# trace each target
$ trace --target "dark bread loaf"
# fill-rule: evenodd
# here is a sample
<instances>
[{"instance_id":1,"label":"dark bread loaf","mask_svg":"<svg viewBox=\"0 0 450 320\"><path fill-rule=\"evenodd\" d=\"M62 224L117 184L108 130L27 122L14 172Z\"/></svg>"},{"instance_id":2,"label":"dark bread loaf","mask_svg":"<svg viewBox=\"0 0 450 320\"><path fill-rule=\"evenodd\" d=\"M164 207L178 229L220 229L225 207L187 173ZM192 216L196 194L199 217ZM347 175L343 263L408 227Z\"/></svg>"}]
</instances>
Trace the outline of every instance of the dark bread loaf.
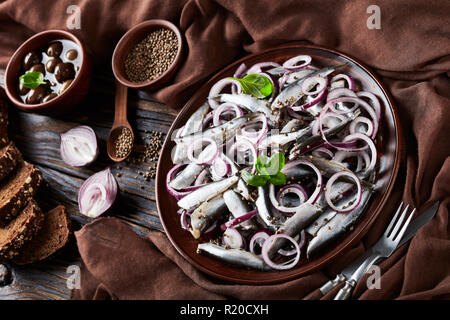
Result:
<instances>
[{"instance_id":1,"label":"dark bread loaf","mask_svg":"<svg viewBox=\"0 0 450 320\"><path fill-rule=\"evenodd\" d=\"M30 200L26 205L23 211L19 214L17 218L10 223L5 228L0 228L0 260L7 260L12 258L18 254L21 247L22 247L34 237L42 227L44 223L44 215L39 207L34 200Z\"/></svg>"},{"instance_id":2,"label":"dark bread loaf","mask_svg":"<svg viewBox=\"0 0 450 320\"><path fill-rule=\"evenodd\" d=\"M34 239L21 248L19 255L14 258L13 262L20 265L28 264L43 260L47 258L60 249L68 242L71 230L71 220L64 206L59 206L45 214L44 223L43 227Z\"/></svg>"},{"instance_id":3,"label":"dark bread loaf","mask_svg":"<svg viewBox=\"0 0 450 320\"><path fill-rule=\"evenodd\" d=\"M5 146L9 141L8 134L8 100L5 91L1 86L0 88L0 148Z\"/></svg>"},{"instance_id":4,"label":"dark bread loaf","mask_svg":"<svg viewBox=\"0 0 450 320\"><path fill-rule=\"evenodd\" d=\"M9 144L4 147L0 149L0 181L2 180L15 169L18 163L22 161L22 156L19 150L15 146L14 142L10 142Z\"/></svg>"},{"instance_id":5,"label":"dark bread loaf","mask_svg":"<svg viewBox=\"0 0 450 320\"><path fill-rule=\"evenodd\" d=\"M32 198L36 192L42 181L42 174L36 167L22 160L15 171L4 181L0 185L0 227L4 227L17 216L18 213L22 211L28 200Z\"/></svg>"}]
</instances>

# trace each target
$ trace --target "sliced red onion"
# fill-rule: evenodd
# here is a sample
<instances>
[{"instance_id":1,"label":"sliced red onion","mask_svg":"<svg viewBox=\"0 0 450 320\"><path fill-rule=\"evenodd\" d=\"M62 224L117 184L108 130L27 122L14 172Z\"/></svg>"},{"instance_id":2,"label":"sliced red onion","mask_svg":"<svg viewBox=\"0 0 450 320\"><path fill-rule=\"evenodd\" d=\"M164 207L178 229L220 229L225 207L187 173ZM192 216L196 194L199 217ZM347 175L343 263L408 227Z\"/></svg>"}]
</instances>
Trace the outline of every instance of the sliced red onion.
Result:
<instances>
[{"instance_id":1,"label":"sliced red onion","mask_svg":"<svg viewBox=\"0 0 450 320\"><path fill-rule=\"evenodd\" d=\"M377 121L379 122L381 117L382 110L381 109L381 105L378 99L374 94L370 92L361 91L357 93L357 95L358 97L367 98L370 100L370 103L373 108L375 112L377 117Z\"/></svg>"},{"instance_id":2,"label":"sliced red onion","mask_svg":"<svg viewBox=\"0 0 450 320\"><path fill-rule=\"evenodd\" d=\"M226 228L231 228L236 226L241 223L250 219L258 213L258 211L256 210L254 210L228 221L221 225L221 229L224 230L228 229Z\"/></svg>"},{"instance_id":3,"label":"sliced red onion","mask_svg":"<svg viewBox=\"0 0 450 320\"><path fill-rule=\"evenodd\" d=\"M255 252L255 244L257 244L262 248L263 245L266 239L271 235L268 231L264 230L262 231L260 231L254 234L250 240L249 247L250 252L252 252L253 254L257 254Z\"/></svg>"},{"instance_id":4,"label":"sliced red onion","mask_svg":"<svg viewBox=\"0 0 450 320\"><path fill-rule=\"evenodd\" d=\"M299 106L296 106L296 105L289 107L294 111L303 111L316 105L326 96L326 90L324 90L320 92L313 96L307 96L306 102L303 104Z\"/></svg>"},{"instance_id":5,"label":"sliced red onion","mask_svg":"<svg viewBox=\"0 0 450 320\"><path fill-rule=\"evenodd\" d=\"M341 171L331 176L328 181L326 185L325 197L326 201L330 207L337 212L344 213L349 212L356 208L360 204L362 196L362 190L361 183L359 179L353 172L347 171ZM346 176L354 180L357 187L357 192L356 197L352 204L345 208L337 208L331 200L331 196L330 194L334 183L338 178Z\"/></svg>"},{"instance_id":6,"label":"sliced red onion","mask_svg":"<svg viewBox=\"0 0 450 320\"><path fill-rule=\"evenodd\" d=\"M346 81L348 85L348 89L353 90L355 89L355 87L353 79L349 76L345 74L338 74L332 78L330 82L332 83L334 82L342 79Z\"/></svg>"},{"instance_id":7,"label":"sliced red onion","mask_svg":"<svg viewBox=\"0 0 450 320\"><path fill-rule=\"evenodd\" d=\"M166 188L168 192L178 200L185 196L185 195L189 194L189 192L183 191L178 191L170 187L170 181L172 181L180 170L180 169L186 165L187 164L177 164L169 171L166 177Z\"/></svg>"},{"instance_id":8,"label":"sliced red onion","mask_svg":"<svg viewBox=\"0 0 450 320\"><path fill-rule=\"evenodd\" d=\"M258 73L262 71L264 69L262 68L272 67L277 68L281 67L281 65L277 63L273 62L260 62L262 63L257 63L255 64L246 71L246 74Z\"/></svg>"},{"instance_id":9,"label":"sliced red onion","mask_svg":"<svg viewBox=\"0 0 450 320\"><path fill-rule=\"evenodd\" d=\"M241 234L235 229L233 228L227 228L223 234L222 240L224 245L232 249L241 249L245 247L245 241Z\"/></svg>"},{"instance_id":10,"label":"sliced red onion","mask_svg":"<svg viewBox=\"0 0 450 320\"><path fill-rule=\"evenodd\" d=\"M307 239L305 230L302 230L300 233L300 238L299 245L300 251L301 253L303 249L306 244ZM278 253L284 256L291 256L295 254L296 252L296 250L295 249L289 250L280 249L279 248ZM298 242L298 236L293 239L296 239Z\"/></svg>"},{"instance_id":11,"label":"sliced red onion","mask_svg":"<svg viewBox=\"0 0 450 320\"><path fill-rule=\"evenodd\" d=\"M287 235L283 234L275 234L266 239L262 248L262 257L265 263L270 267L277 270L287 270L293 268L299 261L301 253L300 248L296 241L291 237ZM284 238L292 243L296 252L296 257L286 263L282 263L278 264L274 263L268 256L268 252L272 243L280 238Z\"/></svg>"},{"instance_id":12,"label":"sliced red onion","mask_svg":"<svg viewBox=\"0 0 450 320\"><path fill-rule=\"evenodd\" d=\"M305 202L308 197L306 190L298 184L293 184L288 186L284 188L279 192L277 198L275 195L275 186L272 184L270 184L269 189L269 197L274 208L282 212L287 213L293 213L297 211L299 206ZM299 197L300 203L298 206L292 207L287 207L282 205L282 198L288 193L294 193Z\"/></svg>"},{"instance_id":13,"label":"sliced red onion","mask_svg":"<svg viewBox=\"0 0 450 320\"><path fill-rule=\"evenodd\" d=\"M377 152L376 147L373 141L367 136L361 133L355 133L345 137L343 140L344 142L353 141L360 139L365 141L369 147L371 151L371 158L370 162L365 170L369 171L373 170L375 167L377 159ZM360 152L361 149L356 150Z\"/></svg>"},{"instance_id":14,"label":"sliced red onion","mask_svg":"<svg viewBox=\"0 0 450 320\"><path fill-rule=\"evenodd\" d=\"M223 89L229 85L235 85L237 89L237 93L241 93L242 91L239 81L233 79L227 78L219 80L216 84L214 84L210 90L208 98L208 102L211 108L215 110L218 106L219 108L219 103L212 98L214 98L218 96L222 91Z\"/></svg>"},{"instance_id":15,"label":"sliced red onion","mask_svg":"<svg viewBox=\"0 0 450 320\"><path fill-rule=\"evenodd\" d=\"M219 156L215 158L212 164L212 170L214 170L214 174L219 177L223 177L227 175L230 171L230 164L223 159L223 158Z\"/></svg>"},{"instance_id":16,"label":"sliced red onion","mask_svg":"<svg viewBox=\"0 0 450 320\"><path fill-rule=\"evenodd\" d=\"M212 111L207 114L206 115L203 120L202 127L204 129L205 129L209 126L208 125L212 123L213 119L213 113Z\"/></svg>"},{"instance_id":17,"label":"sliced red onion","mask_svg":"<svg viewBox=\"0 0 450 320\"><path fill-rule=\"evenodd\" d=\"M97 137L93 129L88 126L79 126L60 134L61 139L60 150L61 156L63 161L68 164L75 167L79 167L88 165L95 161L99 153L97 141Z\"/></svg>"},{"instance_id":18,"label":"sliced red onion","mask_svg":"<svg viewBox=\"0 0 450 320\"><path fill-rule=\"evenodd\" d=\"M213 111L213 122L214 126L218 126L224 122L220 118L220 117L223 113L227 111L231 111L235 113L235 117L239 117L243 116L243 112L242 109L235 104L233 103L222 103L218 108Z\"/></svg>"},{"instance_id":19,"label":"sliced red onion","mask_svg":"<svg viewBox=\"0 0 450 320\"><path fill-rule=\"evenodd\" d=\"M357 97L357 94L353 91L347 88L336 88L329 91L327 97L327 102L331 100L336 99L340 97Z\"/></svg>"},{"instance_id":20,"label":"sliced red onion","mask_svg":"<svg viewBox=\"0 0 450 320\"><path fill-rule=\"evenodd\" d=\"M298 70L306 67L311 63L312 59L310 56L306 55L301 55L294 57L284 62L282 66L287 69L290 70Z\"/></svg>"},{"instance_id":21,"label":"sliced red onion","mask_svg":"<svg viewBox=\"0 0 450 320\"><path fill-rule=\"evenodd\" d=\"M185 230L189 230L190 228L190 222L188 220L190 216L190 214L187 210L183 210L182 214L181 212L180 221L181 227Z\"/></svg>"},{"instance_id":22,"label":"sliced red onion","mask_svg":"<svg viewBox=\"0 0 450 320\"><path fill-rule=\"evenodd\" d=\"M298 165L304 165L308 166L313 169L317 176L316 188L315 189L313 193L306 202L309 203L314 204L317 200L319 196L322 189L323 180L322 175L320 171L315 165L308 161L302 160L296 160L288 162L287 162L281 171L282 172L286 174L292 168Z\"/></svg>"},{"instance_id":23,"label":"sliced red onion","mask_svg":"<svg viewBox=\"0 0 450 320\"><path fill-rule=\"evenodd\" d=\"M374 128L373 123L373 122L366 117L361 116L357 116L350 124L349 127L349 131L351 134L359 132L364 134L370 137L373 133ZM358 129L362 126L357 125L362 123L367 125L367 130L366 130L362 132Z\"/></svg>"},{"instance_id":24,"label":"sliced red onion","mask_svg":"<svg viewBox=\"0 0 450 320\"><path fill-rule=\"evenodd\" d=\"M110 168L106 168L106 169L95 174L88 178L81 186L78 193L78 203L80 212L88 217L95 218L105 212L112 206L116 199L119 191L117 182L113 174L111 173Z\"/></svg>"},{"instance_id":25,"label":"sliced red onion","mask_svg":"<svg viewBox=\"0 0 450 320\"><path fill-rule=\"evenodd\" d=\"M262 138L267 134L269 126L268 125L268 121L266 116L262 114L260 114L256 119L251 121L244 126L241 130L241 134L247 138L254 144L255 144L259 143ZM254 131L248 131L258 126L259 124L260 123L262 124L261 128L258 132Z\"/></svg>"},{"instance_id":26,"label":"sliced red onion","mask_svg":"<svg viewBox=\"0 0 450 320\"><path fill-rule=\"evenodd\" d=\"M247 69L247 67L245 63L242 63L236 70L233 76L235 78L241 78L245 73ZM236 94L240 86L232 85L232 93L235 94Z\"/></svg>"},{"instance_id":27,"label":"sliced red onion","mask_svg":"<svg viewBox=\"0 0 450 320\"><path fill-rule=\"evenodd\" d=\"M303 94L310 96L316 95L320 93L325 90L327 86L327 82L328 82L326 78L319 76L312 76L314 77L309 77L304 80L301 87ZM315 91L313 88L316 87Z\"/></svg>"},{"instance_id":28,"label":"sliced red onion","mask_svg":"<svg viewBox=\"0 0 450 320\"><path fill-rule=\"evenodd\" d=\"M205 137L201 137L192 141L192 142L189 146L187 152L188 158L190 161L200 165L209 164L216 158L219 151L219 149L218 145L215 141L210 138ZM213 149L214 151L208 154L203 153L199 153L205 155L201 158L195 158L194 156L194 152L198 150L202 150L203 145L204 141L215 147Z\"/></svg>"},{"instance_id":29,"label":"sliced red onion","mask_svg":"<svg viewBox=\"0 0 450 320\"><path fill-rule=\"evenodd\" d=\"M243 152L246 152L247 150L251 152L252 160L252 173L254 173L256 169L255 168L256 162L258 155L257 149L255 147L247 138L240 136L239 136L236 142L227 150L227 154L233 159L235 158L231 156L236 152L237 154L237 165L243 164L245 163L240 163L243 158L241 157Z\"/></svg>"}]
</instances>

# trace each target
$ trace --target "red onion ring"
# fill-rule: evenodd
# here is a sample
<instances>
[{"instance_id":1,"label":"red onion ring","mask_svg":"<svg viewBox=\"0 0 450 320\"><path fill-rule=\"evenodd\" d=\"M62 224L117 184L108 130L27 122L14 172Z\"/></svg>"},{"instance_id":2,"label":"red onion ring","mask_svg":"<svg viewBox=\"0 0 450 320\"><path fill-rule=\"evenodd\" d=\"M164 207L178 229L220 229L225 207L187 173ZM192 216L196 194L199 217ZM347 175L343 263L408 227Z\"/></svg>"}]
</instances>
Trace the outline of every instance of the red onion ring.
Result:
<instances>
[{"instance_id":1,"label":"red onion ring","mask_svg":"<svg viewBox=\"0 0 450 320\"><path fill-rule=\"evenodd\" d=\"M250 219L258 213L258 211L256 210L254 210L228 221L222 224L221 227L222 230L226 230L226 229L234 227L239 224Z\"/></svg>"},{"instance_id":2,"label":"red onion ring","mask_svg":"<svg viewBox=\"0 0 450 320\"><path fill-rule=\"evenodd\" d=\"M255 144L259 143L261 139L265 136L268 131L269 126L268 125L268 121L266 116L262 114L256 117L256 119L251 121L241 128L241 134L247 138L254 144ZM246 131L250 128L252 128L256 126L260 121L262 124L262 126L259 132L254 132Z\"/></svg>"},{"instance_id":3,"label":"red onion ring","mask_svg":"<svg viewBox=\"0 0 450 320\"><path fill-rule=\"evenodd\" d=\"M247 70L246 74L248 75L249 74L262 72L263 67L264 68L271 67L277 68L282 66L281 65L277 63L273 62L261 62L255 64Z\"/></svg>"},{"instance_id":4,"label":"red onion ring","mask_svg":"<svg viewBox=\"0 0 450 320\"><path fill-rule=\"evenodd\" d=\"M348 86L348 89L353 90L355 89L355 87L353 79L349 76L345 74L338 74L331 79L330 83L332 83L341 79L343 79L347 82Z\"/></svg>"},{"instance_id":5,"label":"red onion ring","mask_svg":"<svg viewBox=\"0 0 450 320\"><path fill-rule=\"evenodd\" d=\"M371 136L372 136L374 129L373 122L367 118L366 117L358 116L350 123L349 127L349 131L351 134L356 133L362 133L370 137ZM364 132L356 131L357 129L357 125L360 123L362 123L367 125L367 130Z\"/></svg>"},{"instance_id":6,"label":"red onion ring","mask_svg":"<svg viewBox=\"0 0 450 320\"><path fill-rule=\"evenodd\" d=\"M295 266L298 262L301 254L299 245L297 243L293 238L287 235L283 234L274 234L265 240L264 244L262 248L262 257L265 263L270 267L277 270L285 270L290 269ZM281 238L289 240L294 246L296 253L296 257L290 261L293 262L287 263L276 264L269 258L268 253L271 243Z\"/></svg>"},{"instance_id":7,"label":"red onion ring","mask_svg":"<svg viewBox=\"0 0 450 320\"><path fill-rule=\"evenodd\" d=\"M353 172L347 171L341 171L331 176L328 181L326 185L325 197L326 201L330 207L337 212L344 213L350 212L354 209L360 204L362 196L362 190L361 183L359 179ZM344 209L336 207L331 200L331 196L330 194L332 186L335 181L342 176L347 176L354 180L357 187L357 197L351 205Z\"/></svg>"},{"instance_id":8,"label":"red onion ring","mask_svg":"<svg viewBox=\"0 0 450 320\"><path fill-rule=\"evenodd\" d=\"M299 70L306 67L310 64L312 60L311 56L305 55L300 55L295 57L294 57L284 62L282 66L286 69L296 71L294 70ZM299 62L303 62L299 65L298 64Z\"/></svg>"},{"instance_id":9,"label":"red onion ring","mask_svg":"<svg viewBox=\"0 0 450 320\"><path fill-rule=\"evenodd\" d=\"M241 249L245 247L245 241L241 234L235 229L233 228L227 228L223 234L222 241L224 245L230 248L235 249Z\"/></svg>"},{"instance_id":10,"label":"red onion ring","mask_svg":"<svg viewBox=\"0 0 450 320\"><path fill-rule=\"evenodd\" d=\"M168 192L178 200L190 193L191 192L178 191L172 188L169 184L180 170L182 167L186 165L187 164L178 164L173 167L169 171L166 177L166 188Z\"/></svg>"},{"instance_id":11,"label":"red onion ring","mask_svg":"<svg viewBox=\"0 0 450 320\"><path fill-rule=\"evenodd\" d=\"M311 167L314 171L316 173L317 177L316 187L313 193L310 197L306 202L307 203L314 204L317 200L320 194L322 188L323 180L322 175L320 171L315 165L308 161L302 160L296 160L288 162L287 162L281 171L282 172L286 174L289 169L295 166L300 165L305 165Z\"/></svg>"},{"instance_id":12,"label":"red onion ring","mask_svg":"<svg viewBox=\"0 0 450 320\"><path fill-rule=\"evenodd\" d=\"M303 94L310 96L316 95L320 93L326 89L328 80L326 78L319 76L312 76L314 77L309 77L304 80L301 87ZM314 91L310 91L310 87L311 88L317 87Z\"/></svg>"},{"instance_id":13,"label":"red onion ring","mask_svg":"<svg viewBox=\"0 0 450 320\"><path fill-rule=\"evenodd\" d=\"M226 111L232 111L235 113L235 117L239 117L243 116L243 112L242 109L235 104L233 103L223 103L213 111L213 122L214 126L218 126L222 124L224 122L220 120L220 116Z\"/></svg>"},{"instance_id":14,"label":"red onion ring","mask_svg":"<svg viewBox=\"0 0 450 320\"><path fill-rule=\"evenodd\" d=\"M363 140L366 142L369 147L371 151L371 159L369 164L365 170L370 171L374 169L376 164L377 156L377 152L376 147L373 141L367 136L361 133L355 133L345 137L343 140L344 142L353 141L358 139ZM356 150L360 152L361 149Z\"/></svg>"},{"instance_id":15,"label":"red onion ring","mask_svg":"<svg viewBox=\"0 0 450 320\"><path fill-rule=\"evenodd\" d=\"M256 233L252 236L252 237L249 244L249 249L251 253L256 254L254 249L255 245L256 244L260 245L262 249L262 247L266 239L269 238L270 234L266 231L260 231ZM263 239L263 241L262 241L258 239Z\"/></svg>"},{"instance_id":16,"label":"red onion ring","mask_svg":"<svg viewBox=\"0 0 450 320\"><path fill-rule=\"evenodd\" d=\"M188 159L192 162L200 165L209 164L216 158L219 150L219 148L216 142L210 138L204 137L200 137L200 138L193 140L191 144L189 146L187 150ZM193 154L195 150L203 145L203 142L207 142L210 144L214 146L214 151L210 153L206 159L196 159Z\"/></svg>"},{"instance_id":17,"label":"red onion ring","mask_svg":"<svg viewBox=\"0 0 450 320\"><path fill-rule=\"evenodd\" d=\"M232 155L237 151L237 155L239 156L239 154L238 153L243 152L250 150L250 151L252 155L252 173L255 173L256 169L255 170L256 161L258 156L258 152L254 145L247 138L240 136L238 140L231 146L229 150L227 150L227 154L233 159L235 158L230 155ZM238 157L237 162L237 164L243 164L238 162L240 162L240 158Z\"/></svg>"},{"instance_id":18,"label":"red onion ring","mask_svg":"<svg viewBox=\"0 0 450 320\"><path fill-rule=\"evenodd\" d=\"M275 195L275 186L272 184L270 184L269 189L269 197L274 208L281 212L286 213L293 213L297 211L299 206L305 202L308 197L306 190L298 184L287 185L282 191L279 191L277 197ZM300 200L300 205L293 207L289 207L283 206L281 200L283 196L288 193L294 193L298 196Z\"/></svg>"},{"instance_id":19,"label":"red onion ring","mask_svg":"<svg viewBox=\"0 0 450 320\"><path fill-rule=\"evenodd\" d=\"M230 164L225 161L222 157L216 157L213 162L212 165L212 170L214 170L214 174L219 177L223 177L227 175L230 171Z\"/></svg>"},{"instance_id":20,"label":"red onion ring","mask_svg":"<svg viewBox=\"0 0 450 320\"><path fill-rule=\"evenodd\" d=\"M332 151L324 147L320 147L312 151L312 155L314 156L321 157L321 154L323 154L331 159L335 156L334 155Z\"/></svg>"},{"instance_id":21,"label":"red onion ring","mask_svg":"<svg viewBox=\"0 0 450 320\"><path fill-rule=\"evenodd\" d=\"M224 78L215 83L210 90L208 97L208 102L210 106L213 109L217 109L215 108L219 107L219 103L213 99L213 98L218 96L226 86L231 85L235 85L237 88L237 92L240 93L242 92L239 81L232 79L228 78Z\"/></svg>"}]
</instances>

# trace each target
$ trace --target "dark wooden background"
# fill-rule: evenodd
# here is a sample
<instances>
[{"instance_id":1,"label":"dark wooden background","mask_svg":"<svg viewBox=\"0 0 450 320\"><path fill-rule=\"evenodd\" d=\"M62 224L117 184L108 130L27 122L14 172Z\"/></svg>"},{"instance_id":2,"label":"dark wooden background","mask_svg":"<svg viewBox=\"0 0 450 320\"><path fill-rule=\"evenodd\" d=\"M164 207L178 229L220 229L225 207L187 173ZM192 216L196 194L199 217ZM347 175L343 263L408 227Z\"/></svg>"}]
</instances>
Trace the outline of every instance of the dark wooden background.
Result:
<instances>
[{"instance_id":1,"label":"dark wooden background","mask_svg":"<svg viewBox=\"0 0 450 320\"><path fill-rule=\"evenodd\" d=\"M42 171L45 182L38 192L36 199L44 210L48 210L59 204L65 205L72 218L75 231L93 220L79 213L77 199L78 189L86 178L110 165L114 174L120 172L121 176L117 178L122 195L117 205L109 215L119 218L139 234L144 235L151 230L163 230L158 217L155 199L155 179L146 180L137 172L146 170L151 163L134 164L127 162L116 164L109 159L106 152L106 140L114 118L114 79L112 74L95 72L88 98L73 112L56 117L51 117L20 111L11 105L9 112L9 129L11 138L22 152L26 160L34 164ZM12 282L8 285L0 287L0 299L69 299L70 291L67 285L67 279L73 274L67 272L69 266L81 264L74 237L73 236L68 245L48 260L25 267L7 264L12 273ZM149 100L141 93L129 89L128 98L128 118L135 132L137 146L142 145L145 138L153 131L163 132L162 138L164 139L177 113L164 105ZM82 124L91 126L96 132L100 142L100 156L94 164L86 168L74 168L65 164L61 159L59 151L60 147L59 134L71 128ZM0 70L0 83L3 87L4 77L4 70Z\"/></svg>"}]
</instances>

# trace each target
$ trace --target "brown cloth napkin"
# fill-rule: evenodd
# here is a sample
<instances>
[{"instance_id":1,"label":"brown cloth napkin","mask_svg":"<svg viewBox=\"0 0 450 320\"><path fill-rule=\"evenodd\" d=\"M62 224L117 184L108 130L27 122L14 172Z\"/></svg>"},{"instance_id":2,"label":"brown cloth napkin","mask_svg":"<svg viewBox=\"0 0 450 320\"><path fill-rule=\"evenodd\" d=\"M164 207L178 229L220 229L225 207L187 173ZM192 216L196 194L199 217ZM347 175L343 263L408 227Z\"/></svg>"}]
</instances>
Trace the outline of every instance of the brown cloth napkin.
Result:
<instances>
[{"instance_id":1,"label":"brown cloth napkin","mask_svg":"<svg viewBox=\"0 0 450 320\"><path fill-rule=\"evenodd\" d=\"M385 228L393 210L401 199L420 208L437 200L441 201L438 213L413 239L381 264L381 289L367 290L365 277L357 285L354 297L362 299L450 299L450 246L448 216L450 197L450 144L448 140L450 113L450 2L434 0L371 1L366 0L330 1L307 0L303 1L227 1L223 0L171 1L156 0L142 1L77 1L73 0L49 1L0 1L0 66L5 67L10 56L22 41L36 32L52 28L66 29L67 9L69 5L78 4L81 10L81 29L72 31L82 39L94 57L97 66L104 65L108 67L114 46L122 34L132 26L147 19L161 18L170 20L179 26L185 37L187 50L184 62L171 83L154 93L153 97L175 108L181 107L204 80L238 58L273 46L292 41L301 41L336 49L354 56L372 67L389 87L399 109L406 146L406 159L391 201L359 245L351 249L325 269L286 283L262 287L230 284L208 277L191 266L177 253L163 234L151 232L144 240L115 218L99 219L76 233L79 250L83 261L81 289L73 292L74 299L285 299L316 298L318 288L352 261L367 248L374 244ZM380 8L382 29L369 29L366 22L372 14L368 8L375 4ZM336 289L323 298L333 298Z\"/></svg>"}]
</instances>

